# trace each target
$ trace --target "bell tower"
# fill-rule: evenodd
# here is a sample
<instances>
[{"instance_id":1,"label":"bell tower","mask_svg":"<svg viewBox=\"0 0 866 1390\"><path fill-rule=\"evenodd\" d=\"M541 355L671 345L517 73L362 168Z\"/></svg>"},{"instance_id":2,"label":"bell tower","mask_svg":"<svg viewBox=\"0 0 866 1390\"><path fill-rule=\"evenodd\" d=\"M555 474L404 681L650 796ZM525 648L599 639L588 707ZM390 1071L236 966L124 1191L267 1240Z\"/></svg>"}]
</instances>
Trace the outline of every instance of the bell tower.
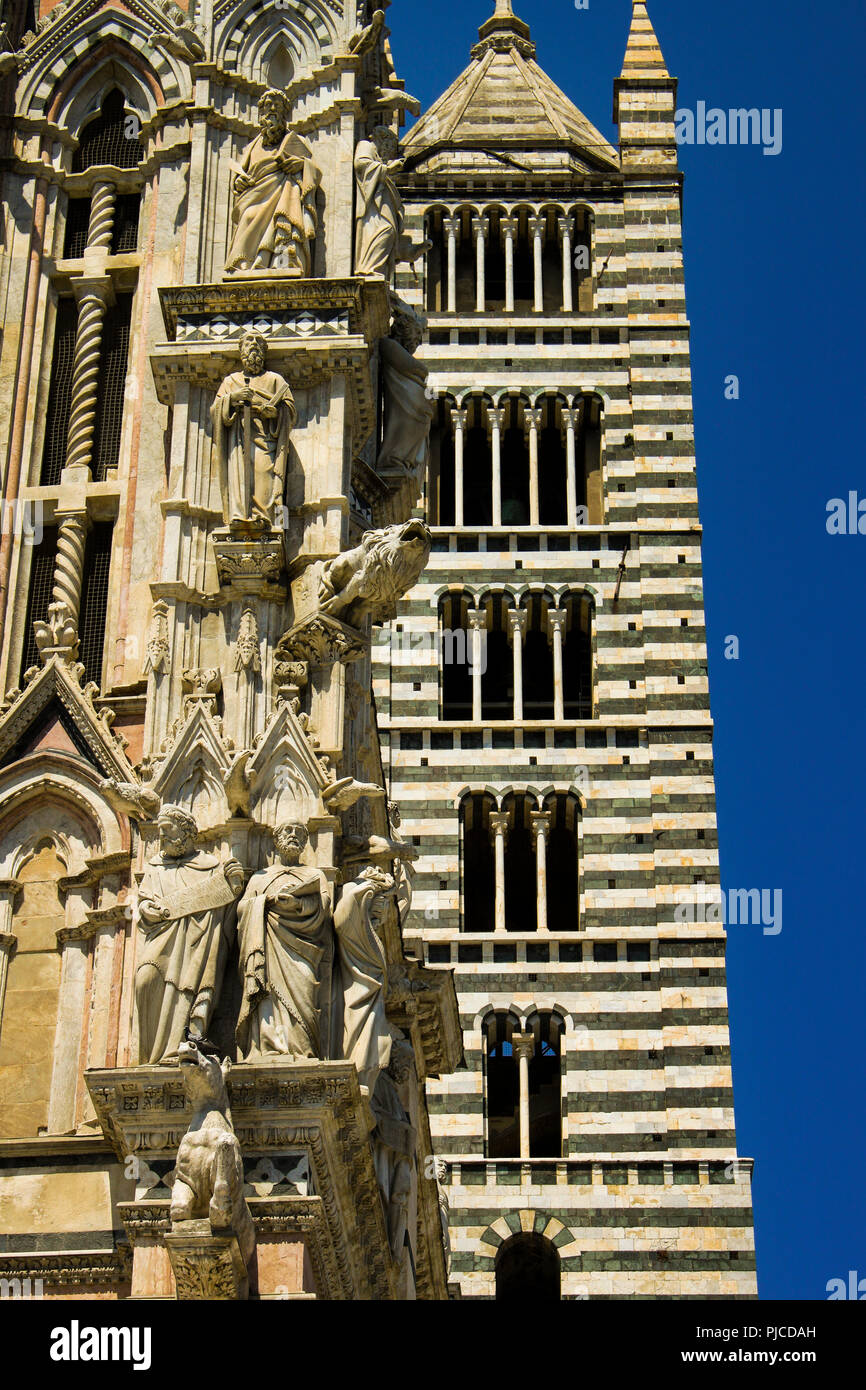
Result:
<instances>
[{"instance_id":1,"label":"bell tower","mask_svg":"<svg viewBox=\"0 0 866 1390\"><path fill-rule=\"evenodd\" d=\"M431 243L420 282L399 271L400 293L428 317L422 358L435 402L428 473L420 511L433 533L431 561L375 654L374 679L390 794L401 803L404 834L419 846L408 938L430 967L454 970L464 1040L466 1069L428 1083L432 1135L450 1207L451 1277L466 1298L755 1298L749 1161L737 1155L724 973L725 929L693 905L720 883L681 227L681 181L674 132L676 92L643 0L634 2L622 71L614 83L614 145L543 72L529 26L498 0L464 71L407 134L401 186L411 227Z\"/></svg>"}]
</instances>

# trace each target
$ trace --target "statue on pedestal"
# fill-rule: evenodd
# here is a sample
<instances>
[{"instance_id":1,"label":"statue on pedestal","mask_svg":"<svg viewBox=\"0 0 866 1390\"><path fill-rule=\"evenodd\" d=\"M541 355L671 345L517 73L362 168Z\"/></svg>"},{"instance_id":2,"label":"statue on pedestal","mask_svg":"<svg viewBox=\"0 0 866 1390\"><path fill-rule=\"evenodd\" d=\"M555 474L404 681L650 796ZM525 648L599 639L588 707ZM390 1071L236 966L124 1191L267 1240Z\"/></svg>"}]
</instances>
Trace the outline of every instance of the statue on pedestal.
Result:
<instances>
[{"instance_id":1,"label":"statue on pedestal","mask_svg":"<svg viewBox=\"0 0 866 1390\"><path fill-rule=\"evenodd\" d=\"M335 1017L340 1019L341 1056L357 1065L360 1081L373 1095L380 1072L389 1064L394 1035L385 1013L387 972L387 962L377 930L380 926L387 898L394 890L394 878L376 865L371 865L361 871L356 879L345 885L334 914L334 927L337 939L339 968L339 984Z\"/></svg>"},{"instance_id":2,"label":"statue on pedestal","mask_svg":"<svg viewBox=\"0 0 866 1390\"><path fill-rule=\"evenodd\" d=\"M394 313L390 336L381 340L380 351L385 397L385 421L383 438L376 464L376 470L383 474L404 471L421 475L427 464L430 429L437 405L428 393L428 369L414 357L423 337L424 322L410 310L398 307Z\"/></svg>"},{"instance_id":3,"label":"statue on pedestal","mask_svg":"<svg viewBox=\"0 0 866 1390\"><path fill-rule=\"evenodd\" d=\"M214 856L196 848L198 831L194 818L179 806L163 805L158 817L159 851L147 864L139 890L138 925L144 938L136 969L135 991L140 1064L156 1063L177 1054L187 1032L202 1038L206 1033L220 989L233 926L233 906L243 887L244 870L235 858L222 863Z\"/></svg>"},{"instance_id":4,"label":"statue on pedestal","mask_svg":"<svg viewBox=\"0 0 866 1390\"><path fill-rule=\"evenodd\" d=\"M231 373L221 383L211 410L214 444L223 496L224 519L230 526L253 521L263 527L272 528L284 499L289 439L297 414L293 395L287 381L277 373L265 370L267 346L262 335L254 332L245 334L240 346L242 370Z\"/></svg>"},{"instance_id":5,"label":"statue on pedestal","mask_svg":"<svg viewBox=\"0 0 866 1390\"><path fill-rule=\"evenodd\" d=\"M265 270L283 270L305 278L312 273L311 243L317 232L316 196L321 176L306 142L288 127L289 102L281 91L269 88L259 100L260 135L247 147L234 182L233 234L225 265L226 274Z\"/></svg>"},{"instance_id":6,"label":"statue on pedestal","mask_svg":"<svg viewBox=\"0 0 866 1390\"><path fill-rule=\"evenodd\" d=\"M260 1061L269 1057L324 1058L329 1056L331 997L334 944L329 886L322 871L299 864L308 836L302 824L288 823L278 826L273 837L281 862L252 876L239 906L238 929L243 997L236 1035L243 1059Z\"/></svg>"},{"instance_id":7,"label":"statue on pedestal","mask_svg":"<svg viewBox=\"0 0 866 1390\"><path fill-rule=\"evenodd\" d=\"M369 139L360 140L356 148L354 163L357 187L357 201L355 247L355 275L384 276L390 283L398 262L414 262L430 248L430 241L415 245L404 233L404 204L392 176L401 169L403 161L399 157L399 144L396 134L387 126L378 126Z\"/></svg>"},{"instance_id":8,"label":"statue on pedestal","mask_svg":"<svg viewBox=\"0 0 866 1390\"><path fill-rule=\"evenodd\" d=\"M320 581L319 604L320 612L339 619L357 629L368 615L376 622L387 621L396 616L396 604L416 583L428 562L432 545L432 534L422 521L412 521L365 533L359 546L342 554L326 565Z\"/></svg>"}]
</instances>

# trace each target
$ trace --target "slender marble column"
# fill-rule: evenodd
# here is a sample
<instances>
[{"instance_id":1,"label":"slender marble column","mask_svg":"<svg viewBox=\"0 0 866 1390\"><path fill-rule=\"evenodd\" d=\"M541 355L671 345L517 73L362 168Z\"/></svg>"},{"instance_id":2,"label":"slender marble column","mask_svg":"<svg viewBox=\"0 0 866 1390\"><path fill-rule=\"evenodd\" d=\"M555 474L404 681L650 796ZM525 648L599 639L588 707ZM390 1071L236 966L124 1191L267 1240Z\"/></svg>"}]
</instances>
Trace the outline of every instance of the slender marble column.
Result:
<instances>
[{"instance_id":1,"label":"slender marble column","mask_svg":"<svg viewBox=\"0 0 866 1390\"><path fill-rule=\"evenodd\" d=\"M564 720L563 658L563 637L567 616L566 612L562 610L548 610L548 625L553 647L554 681L554 721L560 721Z\"/></svg>"},{"instance_id":2,"label":"slender marble column","mask_svg":"<svg viewBox=\"0 0 866 1390\"><path fill-rule=\"evenodd\" d=\"M495 915L494 926L496 934L506 932L505 891L505 848L510 819L508 813L496 812L490 814L489 823L494 846L495 868Z\"/></svg>"},{"instance_id":3,"label":"slender marble column","mask_svg":"<svg viewBox=\"0 0 866 1390\"><path fill-rule=\"evenodd\" d=\"M486 253L486 241L489 231L489 217L475 217L472 224L475 239L476 261L476 311L484 314L486 307L485 261Z\"/></svg>"},{"instance_id":4,"label":"slender marble column","mask_svg":"<svg viewBox=\"0 0 866 1390\"><path fill-rule=\"evenodd\" d=\"M443 219L443 224L447 241L447 312L452 313L456 312L456 273L457 243L460 227L460 219L454 215Z\"/></svg>"},{"instance_id":5,"label":"slender marble column","mask_svg":"<svg viewBox=\"0 0 866 1390\"><path fill-rule=\"evenodd\" d=\"M523 702L523 645L527 624L527 611L523 609L510 609L507 615L509 631L509 639L512 645L513 661L514 709L514 721L519 722L524 719Z\"/></svg>"},{"instance_id":6,"label":"slender marble column","mask_svg":"<svg viewBox=\"0 0 866 1390\"><path fill-rule=\"evenodd\" d=\"M535 1047L534 1036L530 1033L524 1034L514 1033L512 1037L512 1046L514 1054L518 1061L519 1077L520 1158L526 1159L530 1158L529 1074L529 1063L534 1054Z\"/></svg>"},{"instance_id":7,"label":"slender marble column","mask_svg":"<svg viewBox=\"0 0 866 1390\"><path fill-rule=\"evenodd\" d=\"M547 899L547 846L551 825L551 817L549 812L531 812L530 816L532 831L535 839L537 884L537 931L548 932Z\"/></svg>"},{"instance_id":8,"label":"slender marble column","mask_svg":"<svg viewBox=\"0 0 866 1390\"><path fill-rule=\"evenodd\" d=\"M539 434L543 421L543 410L539 407L525 409L524 422L528 431L529 449L529 495L530 525L537 527L540 523L539 494Z\"/></svg>"},{"instance_id":9,"label":"slender marble column","mask_svg":"<svg viewBox=\"0 0 866 1390\"><path fill-rule=\"evenodd\" d=\"M518 234L518 220L513 217L502 218L501 227L504 238L505 260L505 311L509 313L514 312L515 303L514 258L515 241Z\"/></svg>"},{"instance_id":10,"label":"slender marble column","mask_svg":"<svg viewBox=\"0 0 866 1390\"><path fill-rule=\"evenodd\" d=\"M543 217L536 216L529 219L529 231L533 241L534 279L534 306L535 312L540 313L544 311L543 286L543 239L545 227L545 221Z\"/></svg>"},{"instance_id":11,"label":"slender marble column","mask_svg":"<svg viewBox=\"0 0 866 1390\"><path fill-rule=\"evenodd\" d=\"M492 458L492 525L501 527L502 521L501 453L501 436L505 421L505 407L494 408L490 407L487 413L491 434Z\"/></svg>"},{"instance_id":12,"label":"slender marble column","mask_svg":"<svg viewBox=\"0 0 866 1390\"><path fill-rule=\"evenodd\" d=\"M563 268L563 311L568 312L573 312L572 269L572 243L574 224L574 219L570 217L563 217L558 219L558 227L561 241Z\"/></svg>"},{"instance_id":13,"label":"slender marble column","mask_svg":"<svg viewBox=\"0 0 866 1390\"><path fill-rule=\"evenodd\" d=\"M486 629L486 613L483 608L469 611L468 618L470 635L471 653L473 722L480 723L482 718L482 650L483 634Z\"/></svg>"},{"instance_id":14,"label":"slender marble column","mask_svg":"<svg viewBox=\"0 0 866 1390\"><path fill-rule=\"evenodd\" d=\"M567 501L567 525L572 528L577 525L577 488L576 465L576 440L580 417L580 410L576 407L562 410L561 417L566 437L566 479Z\"/></svg>"},{"instance_id":15,"label":"slender marble column","mask_svg":"<svg viewBox=\"0 0 866 1390\"><path fill-rule=\"evenodd\" d=\"M455 485L455 526L460 527L464 525L464 454L465 432L468 413L466 409L455 409L450 412L454 433Z\"/></svg>"}]
</instances>

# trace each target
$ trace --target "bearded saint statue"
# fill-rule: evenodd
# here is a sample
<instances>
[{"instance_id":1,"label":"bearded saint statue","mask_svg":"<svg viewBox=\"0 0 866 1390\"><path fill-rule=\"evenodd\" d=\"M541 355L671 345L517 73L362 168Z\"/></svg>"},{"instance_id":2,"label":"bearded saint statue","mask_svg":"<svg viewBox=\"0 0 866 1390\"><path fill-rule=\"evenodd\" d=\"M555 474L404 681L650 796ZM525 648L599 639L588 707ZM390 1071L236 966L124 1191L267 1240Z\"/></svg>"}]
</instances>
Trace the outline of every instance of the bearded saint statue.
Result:
<instances>
[{"instance_id":1,"label":"bearded saint statue","mask_svg":"<svg viewBox=\"0 0 866 1390\"><path fill-rule=\"evenodd\" d=\"M270 1057L325 1058L329 1056L334 935L330 912L330 889L322 871L299 864L308 836L303 825L287 822L277 827L273 836L280 862L252 876L238 909L238 932L243 998L236 1034L243 1060L262 1060Z\"/></svg>"},{"instance_id":2,"label":"bearded saint statue","mask_svg":"<svg viewBox=\"0 0 866 1390\"><path fill-rule=\"evenodd\" d=\"M224 520L230 524L251 521L263 526L274 526L284 499L290 433L297 417L294 397L288 382L278 373L266 370L266 343L261 334L246 333L240 344L241 370L229 374L220 385L211 410L214 446L223 499Z\"/></svg>"},{"instance_id":3,"label":"bearded saint statue","mask_svg":"<svg viewBox=\"0 0 866 1390\"><path fill-rule=\"evenodd\" d=\"M259 100L260 135L247 147L234 182L233 233L224 271L228 275L261 270L285 270L298 276L309 277L312 267L311 244L317 232L316 194L322 177L307 143L288 127L288 101L282 92L271 88Z\"/></svg>"}]
</instances>

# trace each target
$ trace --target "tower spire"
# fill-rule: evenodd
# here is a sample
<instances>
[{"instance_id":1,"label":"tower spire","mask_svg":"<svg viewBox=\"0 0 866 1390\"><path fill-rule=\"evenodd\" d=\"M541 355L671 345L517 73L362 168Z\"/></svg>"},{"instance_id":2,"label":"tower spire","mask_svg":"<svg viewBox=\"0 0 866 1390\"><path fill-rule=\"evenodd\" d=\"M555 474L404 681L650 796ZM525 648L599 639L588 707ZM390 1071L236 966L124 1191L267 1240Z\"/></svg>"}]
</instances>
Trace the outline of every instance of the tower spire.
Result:
<instances>
[{"instance_id":1,"label":"tower spire","mask_svg":"<svg viewBox=\"0 0 866 1390\"><path fill-rule=\"evenodd\" d=\"M644 0L633 0L633 14L620 78L666 78L670 76Z\"/></svg>"},{"instance_id":2,"label":"tower spire","mask_svg":"<svg viewBox=\"0 0 866 1390\"><path fill-rule=\"evenodd\" d=\"M530 27L513 13L512 0L496 0L494 15L480 27L479 34L482 41L494 35L514 35L527 41L530 37Z\"/></svg>"}]
</instances>

